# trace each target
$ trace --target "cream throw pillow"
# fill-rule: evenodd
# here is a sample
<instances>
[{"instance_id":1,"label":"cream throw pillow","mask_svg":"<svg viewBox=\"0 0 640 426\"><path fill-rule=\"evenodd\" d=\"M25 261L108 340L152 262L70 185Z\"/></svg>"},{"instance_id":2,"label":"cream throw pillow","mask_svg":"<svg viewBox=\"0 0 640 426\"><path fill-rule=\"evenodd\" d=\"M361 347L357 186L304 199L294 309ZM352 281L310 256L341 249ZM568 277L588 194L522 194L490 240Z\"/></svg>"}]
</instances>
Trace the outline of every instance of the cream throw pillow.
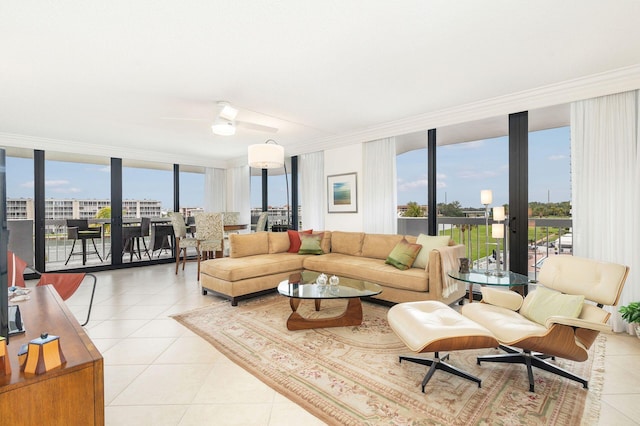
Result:
<instances>
[{"instance_id":1,"label":"cream throw pillow","mask_svg":"<svg viewBox=\"0 0 640 426\"><path fill-rule=\"evenodd\" d=\"M418 254L413 264L413 268L419 268L426 269L428 265L429 259L429 254L433 249L448 246L450 240L450 236L431 236L423 234L420 234L415 242L423 247Z\"/></svg>"},{"instance_id":2,"label":"cream throw pillow","mask_svg":"<svg viewBox=\"0 0 640 426\"><path fill-rule=\"evenodd\" d=\"M581 313L584 301L584 295L571 295L562 293L543 287L539 287L527 296L520 311L520 314L532 321L545 326L546 320L551 316L562 316L572 318L577 318Z\"/></svg>"}]
</instances>

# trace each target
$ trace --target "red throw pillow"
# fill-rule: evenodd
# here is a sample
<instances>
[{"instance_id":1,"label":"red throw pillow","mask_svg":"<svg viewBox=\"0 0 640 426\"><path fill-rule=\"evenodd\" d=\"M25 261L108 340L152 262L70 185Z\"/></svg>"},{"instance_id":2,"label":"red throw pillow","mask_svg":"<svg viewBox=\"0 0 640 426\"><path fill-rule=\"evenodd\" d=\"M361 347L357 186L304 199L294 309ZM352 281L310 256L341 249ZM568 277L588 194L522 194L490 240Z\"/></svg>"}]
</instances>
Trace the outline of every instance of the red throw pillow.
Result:
<instances>
[{"instance_id":1,"label":"red throw pillow","mask_svg":"<svg viewBox=\"0 0 640 426\"><path fill-rule=\"evenodd\" d=\"M298 253L300 248L301 244L300 234L312 234L312 229L304 230L299 232L294 230L287 230L290 242L290 247L288 251L290 253Z\"/></svg>"}]
</instances>

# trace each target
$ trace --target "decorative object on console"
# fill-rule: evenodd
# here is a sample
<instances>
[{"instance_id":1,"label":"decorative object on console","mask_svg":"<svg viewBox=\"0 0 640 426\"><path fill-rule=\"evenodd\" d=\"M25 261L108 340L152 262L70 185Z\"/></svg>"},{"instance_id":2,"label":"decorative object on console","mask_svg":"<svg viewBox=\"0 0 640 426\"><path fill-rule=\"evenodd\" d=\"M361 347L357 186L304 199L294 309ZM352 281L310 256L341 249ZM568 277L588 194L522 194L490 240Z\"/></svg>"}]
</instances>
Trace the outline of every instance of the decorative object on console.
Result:
<instances>
[{"instance_id":1,"label":"decorative object on console","mask_svg":"<svg viewBox=\"0 0 640 426\"><path fill-rule=\"evenodd\" d=\"M26 360L24 367L24 372L30 374L41 374L61 366L66 360L63 354L59 337L43 333L40 337L29 342Z\"/></svg>"}]
</instances>

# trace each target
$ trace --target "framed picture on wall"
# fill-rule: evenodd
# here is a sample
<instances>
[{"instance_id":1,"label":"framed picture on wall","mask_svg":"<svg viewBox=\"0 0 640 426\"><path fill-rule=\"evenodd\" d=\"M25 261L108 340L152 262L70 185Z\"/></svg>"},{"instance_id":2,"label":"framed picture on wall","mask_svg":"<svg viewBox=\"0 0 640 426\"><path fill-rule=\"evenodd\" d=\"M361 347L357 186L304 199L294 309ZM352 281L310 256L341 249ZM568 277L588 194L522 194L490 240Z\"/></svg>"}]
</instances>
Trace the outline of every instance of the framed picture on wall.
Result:
<instances>
[{"instance_id":1,"label":"framed picture on wall","mask_svg":"<svg viewBox=\"0 0 640 426\"><path fill-rule=\"evenodd\" d=\"M357 213L357 173L350 173L327 176L328 200L328 213Z\"/></svg>"}]
</instances>

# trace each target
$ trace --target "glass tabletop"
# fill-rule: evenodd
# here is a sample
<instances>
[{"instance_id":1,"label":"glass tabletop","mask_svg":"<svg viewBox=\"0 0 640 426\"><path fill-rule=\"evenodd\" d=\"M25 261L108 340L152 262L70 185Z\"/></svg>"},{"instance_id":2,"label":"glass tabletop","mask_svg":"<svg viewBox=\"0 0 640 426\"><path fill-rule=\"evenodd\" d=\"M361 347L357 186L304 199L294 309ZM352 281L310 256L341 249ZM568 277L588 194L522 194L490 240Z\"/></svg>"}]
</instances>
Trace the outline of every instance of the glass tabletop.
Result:
<instances>
[{"instance_id":1,"label":"glass tabletop","mask_svg":"<svg viewBox=\"0 0 640 426\"><path fill-rule=\"evenodd\" d=\"M328 299L351 298L373 296L382 292L382 287L377 284L365 281L343 277L339 277L339 283L336 287L329 284L329 276L327 276L327 285L316 284L316 280L320 273L309 271L304 271L299 274L294 274L288 279L281 282L278 286L278 292L286 297L305 299Z\"/></svg>"},{"instance_id":2,"label":"glass tabletop","mask_svg":"<svg viewBox=\"0 0 640 426\"><path fill-rule=\"evenodd\" d=\"M483 285L505 286L524 285L531 283L527 276L508 271L504 271L504 276L499 276L488 274L484 271L476 270L471 269L468 273L461 273L458 271L453 270L447 272L447 275L454 279L469 283Z\"/></svg>"}]
</instances>

